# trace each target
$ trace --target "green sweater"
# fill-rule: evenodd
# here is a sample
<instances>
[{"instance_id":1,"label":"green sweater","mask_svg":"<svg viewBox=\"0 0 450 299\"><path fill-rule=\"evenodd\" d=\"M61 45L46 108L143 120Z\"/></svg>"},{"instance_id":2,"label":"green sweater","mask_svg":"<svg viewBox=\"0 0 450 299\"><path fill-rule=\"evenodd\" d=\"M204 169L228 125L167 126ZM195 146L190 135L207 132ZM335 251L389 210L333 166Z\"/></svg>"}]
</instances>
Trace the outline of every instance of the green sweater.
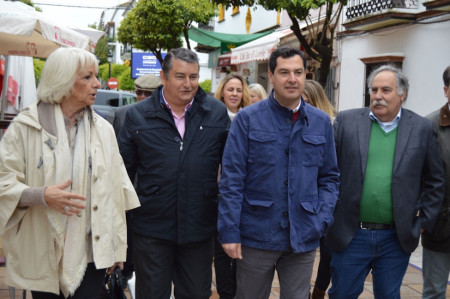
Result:
<instances>
[{"instance_id":1,"label":"green sweater","mask_svg":"<svg viewBox=\"0 0 450 299\"><path fill-rule=\"evenodd\" d=\"M373 122L371 129L365 177L361 202L360 219L363 222L389 224L394 223L392 207L392 178L394 157L397 134L397 128L388 133L384 132L377 122Z\"/></svg>"}]
</instances>

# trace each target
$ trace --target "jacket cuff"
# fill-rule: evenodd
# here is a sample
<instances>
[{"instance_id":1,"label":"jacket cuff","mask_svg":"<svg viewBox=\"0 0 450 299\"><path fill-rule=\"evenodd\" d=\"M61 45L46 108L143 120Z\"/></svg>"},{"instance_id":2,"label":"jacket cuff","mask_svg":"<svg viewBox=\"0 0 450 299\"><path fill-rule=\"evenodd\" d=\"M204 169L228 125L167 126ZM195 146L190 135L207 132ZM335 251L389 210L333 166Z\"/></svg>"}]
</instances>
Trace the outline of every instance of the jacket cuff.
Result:
<instances>
[{"instance_id":1,"label":"jacket cuff","mask_svg":"<svg viewBox=\"0 0 450 299\"><path fill-rule=\"evenodd\" d=\"M31 187L26 189L22 192L18 205L18 207L39 206L47 206L47 205L44 199L44 194L46 187Z\"/></svg>"},{"instance_id":2,"label":"jacket cuff","mask_svg":"<svg viewBox=\"0 0 450 299\"><path fill-rule=\"evenodd\" d=\"M239 243L241 243L240 233L239 231L237 232L227 232L219 233L218 239L220 244Z\"/></svg>"}]
</instances>

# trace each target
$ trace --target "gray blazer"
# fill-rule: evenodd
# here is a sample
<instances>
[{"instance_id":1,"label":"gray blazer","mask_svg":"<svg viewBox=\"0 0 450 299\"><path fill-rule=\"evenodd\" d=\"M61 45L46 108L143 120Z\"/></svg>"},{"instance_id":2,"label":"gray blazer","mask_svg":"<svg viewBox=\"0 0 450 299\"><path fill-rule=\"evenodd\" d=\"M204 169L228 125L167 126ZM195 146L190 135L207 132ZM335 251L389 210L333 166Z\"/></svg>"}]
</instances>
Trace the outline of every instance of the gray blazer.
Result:
<instances>
[{"instance_id":1,"label":"gray blazer","mask_svg":"<svg viewBox=\"0 0 450 299\"><path fill-rule=\"evenodd\" d=\"M116 135L116 139L119 134L120 130L124 122L127 110L129 109L132 104L130 105L126 105L121 107L117 109L116 110L114 115L113 126Z\"/></svg>"},{"instance_id":2,"label":"gray blazer","mask_svg":"<svg viewBox=\"0 0 450 299\"><path fill-rule=\"evenodd\" d=\"M421 227L431 232L444 197L444 170L435 133L431 121L416 114L409 110L402 108L401 118L398 126L397 139L394 157L392 184L393 212L397 236L404 251L410 253L418 246ZM360 210L360 202L363 188L372 120L369 117L369 107L340 112L334 122L334 129L338 163L341 175L340 193L334 213L334 223L328 230L326 238L327 245L335 251L343 251L352 240L359 224Z\"/></svg>"}]
</instances>

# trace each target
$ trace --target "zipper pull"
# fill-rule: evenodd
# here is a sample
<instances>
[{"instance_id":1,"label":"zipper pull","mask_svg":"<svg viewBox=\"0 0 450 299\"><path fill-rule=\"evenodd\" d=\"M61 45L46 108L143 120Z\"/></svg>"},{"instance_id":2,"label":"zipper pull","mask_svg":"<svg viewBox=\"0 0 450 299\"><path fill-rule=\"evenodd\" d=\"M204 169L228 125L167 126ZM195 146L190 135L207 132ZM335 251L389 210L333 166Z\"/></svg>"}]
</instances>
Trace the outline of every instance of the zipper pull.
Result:
<instances>
[{"instance_id":1,"label":"zipper pull","mask_svg":"<svg viewBox=\"0 0 450 299\"><path fill-rule=\"evenodd\" d=\"M180 140L180 151L184 150L183 149L183 142L184 141Z\"/></svg>"}]
</instances>

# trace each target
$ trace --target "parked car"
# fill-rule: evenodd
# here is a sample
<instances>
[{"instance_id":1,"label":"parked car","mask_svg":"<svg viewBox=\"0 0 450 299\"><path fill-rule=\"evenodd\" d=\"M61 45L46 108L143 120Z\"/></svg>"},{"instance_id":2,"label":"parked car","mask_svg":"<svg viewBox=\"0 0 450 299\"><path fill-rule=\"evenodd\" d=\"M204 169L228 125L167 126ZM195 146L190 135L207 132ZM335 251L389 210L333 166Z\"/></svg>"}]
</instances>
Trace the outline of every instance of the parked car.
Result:
<instances>
[{"instance_id":1,"label":"parked car","mask_svg":"<svg viewBox=\"0 0 450 299\"><path fill-rule=\"evenodd\" d=\"M135 103L137 99L136 95L132 93L124 91L106 90L102 89L98 89L96 99L93 108L97 113L103 117L112 124L113 122L115 110L123 106Z\"/></svg>"}]
</instances>

